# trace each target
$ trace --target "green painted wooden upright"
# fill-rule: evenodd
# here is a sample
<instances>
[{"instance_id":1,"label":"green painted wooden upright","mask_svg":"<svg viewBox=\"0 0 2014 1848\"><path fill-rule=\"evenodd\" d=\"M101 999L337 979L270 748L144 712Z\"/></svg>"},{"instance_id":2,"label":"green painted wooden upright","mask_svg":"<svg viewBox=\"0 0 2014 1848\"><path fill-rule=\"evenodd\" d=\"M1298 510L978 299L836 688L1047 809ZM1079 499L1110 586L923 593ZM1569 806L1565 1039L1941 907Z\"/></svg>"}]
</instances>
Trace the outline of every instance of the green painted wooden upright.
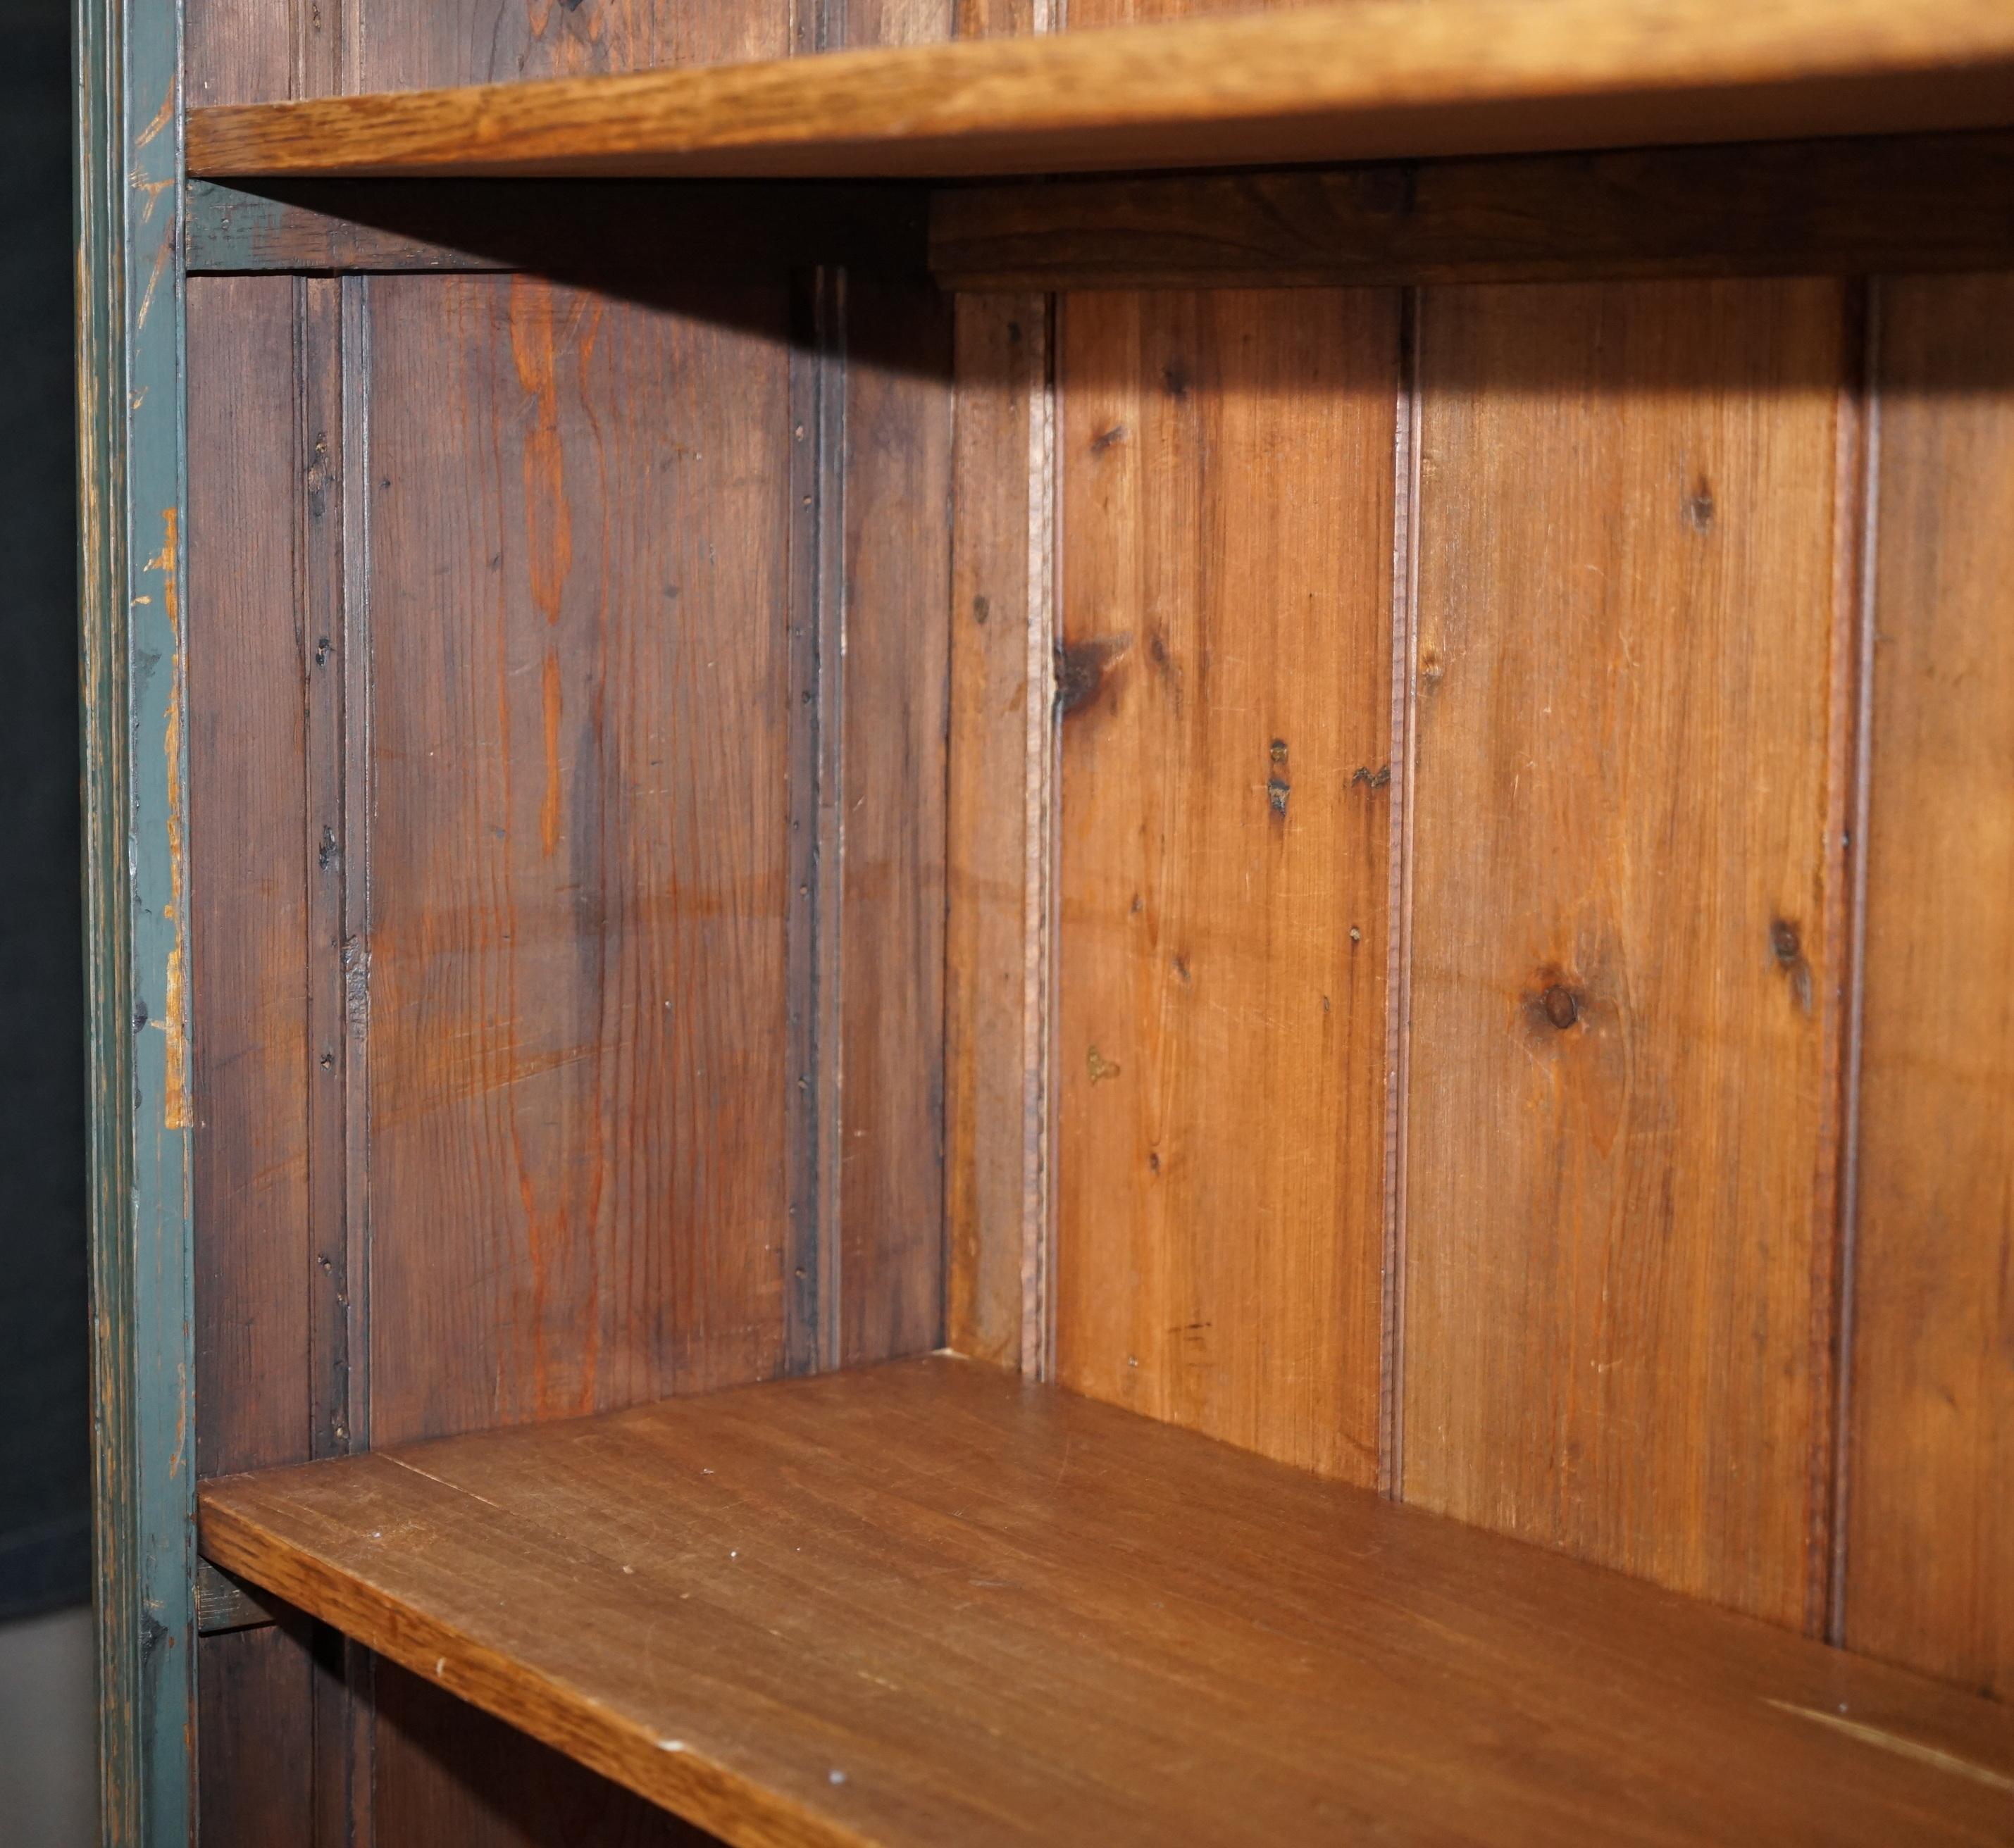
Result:
<instances>
[{"instance_id":1,"label":"green painted wooden upright","mask_svg":"<svg viewBox=\"0 0 2014 1848\"><path fill-rule=\"evenodd\" d=\"M182 267L181 256L181 14L177 0L78 0L76 13L81 560L91 1139L95 1467L104 1841L179 1848L193 1840L193 1423L189 1415L191 1268L184 732Z\"/></svg>"}]
</instances>

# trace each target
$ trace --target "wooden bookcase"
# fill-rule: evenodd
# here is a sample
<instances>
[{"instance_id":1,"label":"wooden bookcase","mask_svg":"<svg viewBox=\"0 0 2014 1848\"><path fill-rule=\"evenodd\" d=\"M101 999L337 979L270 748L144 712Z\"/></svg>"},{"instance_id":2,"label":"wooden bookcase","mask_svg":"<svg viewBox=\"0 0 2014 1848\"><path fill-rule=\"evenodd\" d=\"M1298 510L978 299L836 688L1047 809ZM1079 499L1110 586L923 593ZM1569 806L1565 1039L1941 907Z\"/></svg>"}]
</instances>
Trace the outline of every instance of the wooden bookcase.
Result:
<instances>
[{"instance_id":1,"label":"wooden bookcase","mask_svg":"<svg viewBox=\"0 0 2014 1848\"><path fill-rule=\"evenodd\" d=\"M2014 1837L2014 14L1999 0L1399 0L1232 13L1170 0L81 0L79 224L106 1839L156 1848L1358 1843L2001 1843Z\"/></svg>"}]
</instances>

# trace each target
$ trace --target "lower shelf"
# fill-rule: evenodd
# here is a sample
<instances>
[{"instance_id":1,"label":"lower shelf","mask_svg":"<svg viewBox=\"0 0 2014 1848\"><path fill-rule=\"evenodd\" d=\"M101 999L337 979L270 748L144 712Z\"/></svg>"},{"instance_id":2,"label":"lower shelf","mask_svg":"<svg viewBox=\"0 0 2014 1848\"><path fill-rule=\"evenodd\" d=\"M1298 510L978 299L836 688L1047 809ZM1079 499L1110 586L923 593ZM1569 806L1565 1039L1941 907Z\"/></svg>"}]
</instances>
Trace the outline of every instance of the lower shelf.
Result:
<instances>
[{"instance_id":1,"label":"lower shelf","mask_svg":"<svg viewBox=\"0 0 2014 1848\"><path fill-rule=\"evenodd\" d=\"M1317 1481L1183 1431L944 1356L212 1482L201 1493L206 1556L734 1844L930 1845L1354 1843L2005 1843L2014 1836L2014 1711L1544 1552Z\"/></svg>"}]
</instances>

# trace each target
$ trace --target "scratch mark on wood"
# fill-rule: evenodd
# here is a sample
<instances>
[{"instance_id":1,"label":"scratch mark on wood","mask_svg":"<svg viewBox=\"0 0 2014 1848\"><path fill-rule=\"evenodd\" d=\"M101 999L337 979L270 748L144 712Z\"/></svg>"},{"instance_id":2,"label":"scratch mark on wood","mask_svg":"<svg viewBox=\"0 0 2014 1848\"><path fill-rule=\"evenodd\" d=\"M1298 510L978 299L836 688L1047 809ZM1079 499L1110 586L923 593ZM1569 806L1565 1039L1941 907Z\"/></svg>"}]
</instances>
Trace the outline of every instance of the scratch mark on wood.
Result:
<instances>
[{"instance_id":1,"label":"scratch mark on wood","mask_svg":"<svg viewBox=\"0 0 2014 1848\"><path fill-rule=\"evenodd\" d=\"M167 959L162 1014L149 1022L164 1033L163 1122L169 1131L192 1127L187 1055L185 886L182 776L185 691L179 664L181 657L177 575L178 509L163 509L163 544L144 568L161 573L163 601L177 664L170 675L163 736L170 897L163 911L172 933Z\"/></svg>"},{"instance_id":2,"label":"scratch mark on wood","mask_svg":"<svg viewBox=\"0 0 2014 1848\"><path fill-rule=\"evenodd\" d=\"M1765 1696L1765 1705L1826 1727L1863 1742L1955 1775L1967 1778L1991 1788L2014 1794L2014 1778L1938 1748L1839 1714Z\"/></svg>"}]
</instances>

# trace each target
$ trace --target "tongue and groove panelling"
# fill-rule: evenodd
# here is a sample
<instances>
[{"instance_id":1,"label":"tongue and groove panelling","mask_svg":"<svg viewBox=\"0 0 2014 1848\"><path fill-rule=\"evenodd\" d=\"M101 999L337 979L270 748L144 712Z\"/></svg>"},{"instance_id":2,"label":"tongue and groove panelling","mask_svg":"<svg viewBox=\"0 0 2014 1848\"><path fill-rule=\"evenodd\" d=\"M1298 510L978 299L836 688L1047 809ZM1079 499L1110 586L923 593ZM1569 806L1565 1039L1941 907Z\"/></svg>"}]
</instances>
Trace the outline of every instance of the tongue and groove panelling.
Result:
<instances>
[{"instance_id":1,"label":"tongue and groove panelling","mask_svg":"<svg viewBox=\"0 0 2014 1848\"><path fill-rule=\"evenodd\" d=\"M1397 451L1330 453L1364 413L1322 358L1377 295L1065 296L1057 374L1062 662L1055 1013L1055 1268L1044 1301L1065 1384L1398 1492L1408 1499L1987 1689L2006 1686L2013 1390L2006 1022L2014 1014L2005 843L2014 825L2005 505L2014 474L2001 326L2007 281L1681 281L1424 289L1385 333ZM1283 1055L1296 1011L1317 1003L1324 947L1389 870L1377 840L1320 851L1363 792L1295 775L1283 818L1245 734L1299 707L1371 737L1360 650L1400 670L1392 760L1393 991L1349 1015L1349 1047ZM1195 359L1230 326L1274 367L1238 422L1253 377ZM1367 1334L1363 1290L1322 1295L1379 1254L1386 1314ZM1296 573L1329 586L1329 621L1294 627ZM1244 983L1206 1037L1193 990ZM1331 1166L1307 1199L1269 1182ZM1381 1386L1375 1472L1361 1447Z\"/></svg>"},{"instance_id":2,"label":"tongue and groove panelling","mask_svg":"<svg viewBox=\"0 0 2014 1848\"><path fill-rule=\"evenodd\" d=\"M1056 1353L1063 1383L1794 1625L1822 1617L1827 1585L1847 721L1857 299L1845 285L1730 282L1429 290L1402 317L1395 293L1080 294L1063 300L1059 382L1062 505ZM1389 741L1394 646L1402 651L1400 737ZM1388 931L1398 931L1399 994L1386 991Z\"/></svg>"},{"instance_id":3,"label":"tongue and groove panelling","mask_svg":"<svg viewBox=\"0 0 2014 1848\"><path fill-rule=\"evenodd\" d=\"M200 929L213 960L194 994L196 1077L228 1105L198 1137L212 1175L199 1256L199 1438L210 1469L281 1463L320 1447L550 1416L815 1364L927 1348L941 1340L943 861L951 419L948 311L934 299L769 270L693 291L637 281L636 251L612 252L630 278L607 291L504 274L202 281L213 306L190 350L195 395L217 408L195 439L193 570L214 589L214 666L196 693L192 775L215 858L192 849ZM579 1767L531 1753L421 1683L393 1683L374 1723L367 1661L276 1628L202 1642L204 1839L502 1844L688 1838ZM733 58L948 33L947 5L617 5L267 6L193 0L185 48L192 103ZM309 693L322 606L359 661L349 707L318 733ZM306 1040L335 1004L339 1101L317 1119ZM320 1217L357 1248L311 1252L310 1192L335 1162L348 1173ZM313 496L335 506L333 533L307 528ZM822 759L810 728L845 728ZM336 910L307 915L332 876Z\"/></svg>"}]
</instances>

